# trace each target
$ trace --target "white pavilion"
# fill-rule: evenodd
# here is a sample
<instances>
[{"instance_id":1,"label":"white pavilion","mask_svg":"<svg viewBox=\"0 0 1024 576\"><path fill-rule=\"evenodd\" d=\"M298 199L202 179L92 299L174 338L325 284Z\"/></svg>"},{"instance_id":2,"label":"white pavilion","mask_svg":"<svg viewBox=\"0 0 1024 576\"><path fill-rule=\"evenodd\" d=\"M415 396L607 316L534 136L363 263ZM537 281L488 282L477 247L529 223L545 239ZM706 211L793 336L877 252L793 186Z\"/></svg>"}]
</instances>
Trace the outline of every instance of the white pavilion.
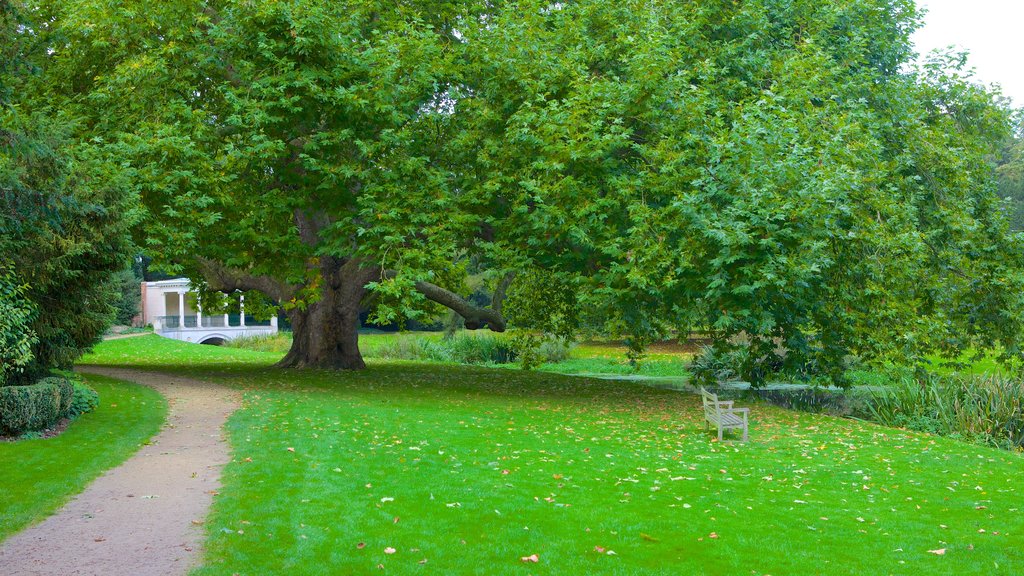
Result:
<instances>
[{"instance_id":1,"label":"white pavilion","mask_svg":"<svg viewBox=\"0 0 1024 576\"><path fill-rule=\"evenodd\" d=\"M196 294L187 278L175 279L141 283L143 324L151 324L156 334L174 339L203 344L219 344L241 337L249 337L276 334L278 329L276 316L267 321L258 321L251 317L247 319L244 309L244 298L241 304L241 313L237 315L219 314L204 314L198 304Z\"/></svg>"}]
</instances>

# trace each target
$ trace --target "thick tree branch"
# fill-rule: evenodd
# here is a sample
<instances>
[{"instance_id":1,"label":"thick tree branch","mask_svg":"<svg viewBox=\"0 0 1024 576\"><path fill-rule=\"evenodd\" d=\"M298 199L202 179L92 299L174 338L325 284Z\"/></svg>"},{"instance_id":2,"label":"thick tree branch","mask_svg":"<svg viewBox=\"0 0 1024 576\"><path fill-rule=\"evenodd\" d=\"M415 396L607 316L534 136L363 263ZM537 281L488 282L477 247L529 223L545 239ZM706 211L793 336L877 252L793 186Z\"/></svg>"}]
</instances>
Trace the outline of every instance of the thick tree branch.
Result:
<instances>
[{"instance_id":1,"label":"thick tree branch","mask_svg":"<svg viewBox=\"0 0 1024 576\"><path fill-rule=\"evenodd\" d=\"M263 293L279 302L287 301L293 297L296 291L294 287L266 275L253 275L241 270L229 267L210 259L199 257L196 260L203 276L210 288L217 291L228 293L238 290L244 291L255 290Z\"/></svg>"},{"instance_id":2,"label":"thick tree branch","mask_svg":"<svg viewBox=\"0 0 1024 576\"><path fill-rule=\"evenodd\" d=\"M419 281L415 283L415 288L428 299L451 309L461 315L465 320L465 328L472 330L479 329L486 325L491 330L497 332L504 332L506 328L506 321L499 311L489 308L482 308L475 305L453 292L428 282Z\"/></svg>"}]
</instances>

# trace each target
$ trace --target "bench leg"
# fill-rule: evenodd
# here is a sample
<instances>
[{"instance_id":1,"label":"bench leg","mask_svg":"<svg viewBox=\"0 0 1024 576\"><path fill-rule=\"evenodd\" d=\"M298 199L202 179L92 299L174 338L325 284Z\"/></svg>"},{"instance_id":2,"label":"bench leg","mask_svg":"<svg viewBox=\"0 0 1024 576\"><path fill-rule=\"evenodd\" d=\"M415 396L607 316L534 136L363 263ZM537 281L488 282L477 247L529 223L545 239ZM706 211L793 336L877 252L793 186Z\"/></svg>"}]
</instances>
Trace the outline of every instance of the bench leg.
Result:
<instances>
[{"instance_id":1,"label":"bench leg","mask_svg":"<svg viewBox=\"0 0 1024 576\"><path fill-rule=\"evenodd\" d=\"M747 443L748 439L748 428L745 423L743 427L743 434L742 441Z\"/></svg>"},{"instance_id":2,"label":"bench leg","mask_svg":"<svg viewBox=\"0 0 1024 576\"><path fill-rule=\"evenodd\" d=\"M721 441L723 440L723 429L720 425L718 428L718 440Z\"/></svg>"}]
</instances>

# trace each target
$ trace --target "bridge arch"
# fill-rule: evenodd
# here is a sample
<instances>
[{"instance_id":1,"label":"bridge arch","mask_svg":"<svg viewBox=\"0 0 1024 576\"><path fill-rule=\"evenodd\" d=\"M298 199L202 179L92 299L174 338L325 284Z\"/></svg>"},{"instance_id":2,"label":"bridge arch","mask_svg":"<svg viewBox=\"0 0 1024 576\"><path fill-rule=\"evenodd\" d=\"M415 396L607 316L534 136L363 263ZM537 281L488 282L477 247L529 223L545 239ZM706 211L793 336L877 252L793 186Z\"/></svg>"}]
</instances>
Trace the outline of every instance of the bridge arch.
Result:
<instances>
[{"instance_id":1,"label":"bridge arch","mask_svg":"<svg viewBox=\"0 0 1024 576\"><path fill-rule=\"evenodd\" d=\"M208 345L214 345L218 346L222 345L226 342L231 340L231 338L222 334L215 333L211 334L204 335L202 339L197 343Z\"/></svg>"}]
</instances>

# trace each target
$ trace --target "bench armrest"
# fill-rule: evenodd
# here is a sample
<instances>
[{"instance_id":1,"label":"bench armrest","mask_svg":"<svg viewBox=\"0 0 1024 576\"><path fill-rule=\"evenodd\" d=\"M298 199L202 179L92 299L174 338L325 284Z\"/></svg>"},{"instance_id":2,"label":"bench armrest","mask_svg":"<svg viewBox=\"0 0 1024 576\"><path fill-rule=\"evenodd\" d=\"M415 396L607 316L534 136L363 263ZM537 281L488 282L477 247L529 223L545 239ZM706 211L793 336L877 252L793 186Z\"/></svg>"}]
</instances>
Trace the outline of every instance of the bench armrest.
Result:
<instances>
[{"instance_id":1,"label":"bench armrest","mask_svg":"<svg viewBox=\"0 0 1024 576\"><path fill-rule=\"evenodd\" d=\"M724 410L722 410L728 412L733 413L749 413L750 408L733 408L731 407Z\"/></svg>"}]
</instances>

